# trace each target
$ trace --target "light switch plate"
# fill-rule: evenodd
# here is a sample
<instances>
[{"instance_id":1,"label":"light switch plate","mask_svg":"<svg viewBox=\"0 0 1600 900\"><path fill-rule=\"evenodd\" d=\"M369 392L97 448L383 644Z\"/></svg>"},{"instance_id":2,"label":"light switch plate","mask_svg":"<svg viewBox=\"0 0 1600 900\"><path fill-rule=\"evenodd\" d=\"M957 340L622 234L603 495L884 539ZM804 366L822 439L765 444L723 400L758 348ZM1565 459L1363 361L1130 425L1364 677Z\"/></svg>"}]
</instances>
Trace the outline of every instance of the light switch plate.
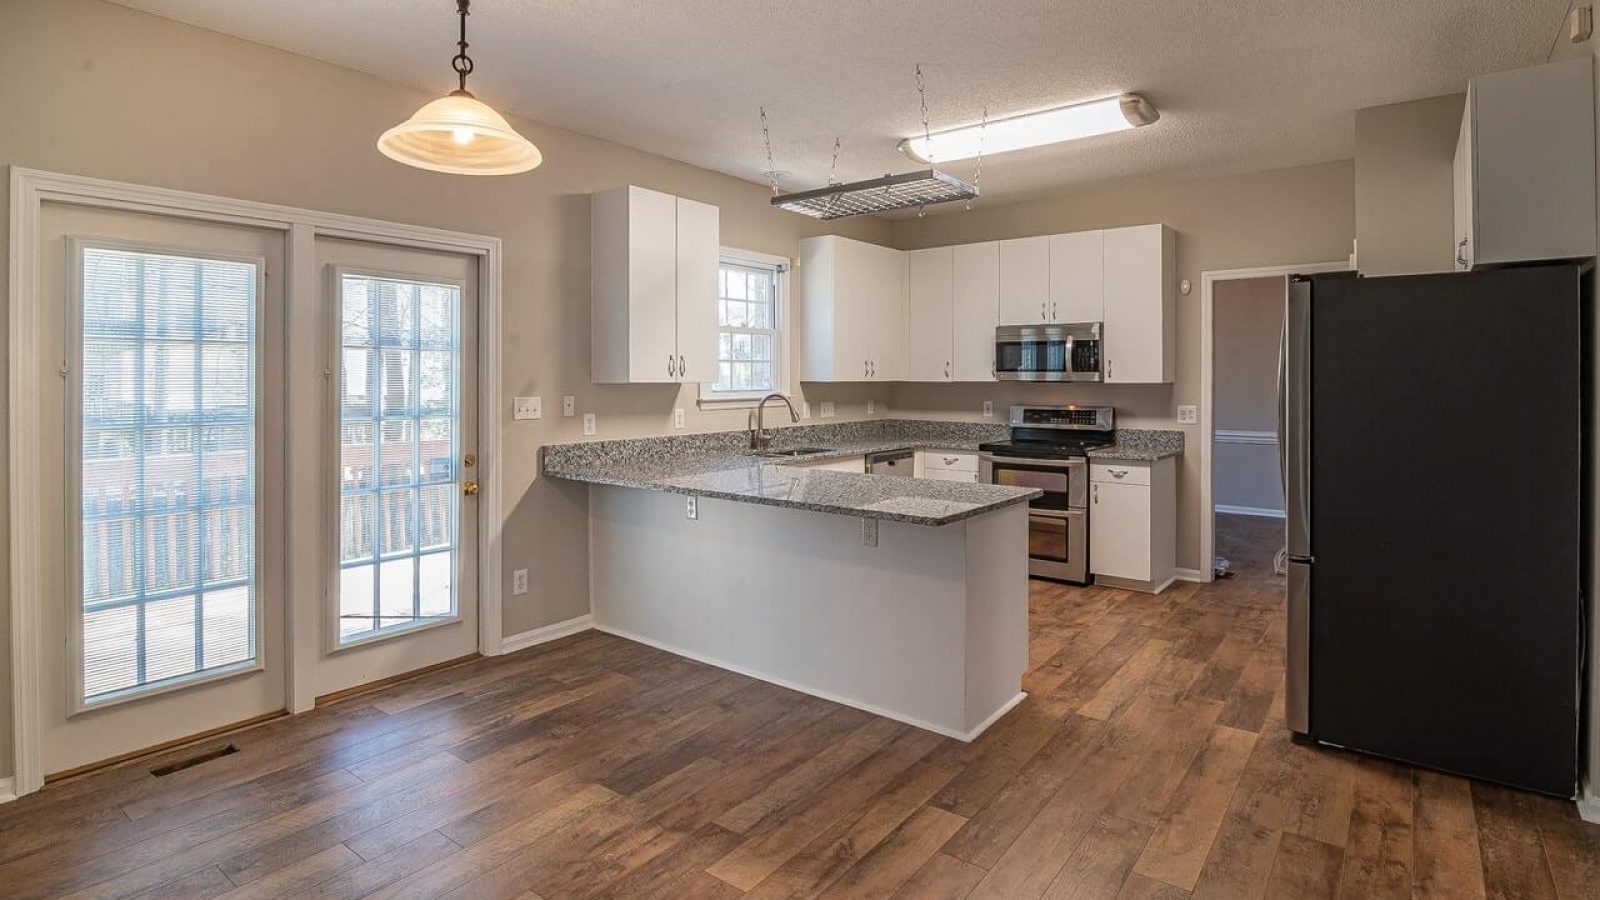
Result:
<instances>
[{"instance_id":1,"label":"light switch plate","mask_svg":"<svg viewBox=\"0 0 1600 900\"><path fill-rule=\"evenodd\" d=\"M575 414L575 397L572 395L564 395L562 398L562 417L573 417Z\"/></svg>"},{"instance_id":2,"label":"light switch plate","mask_svg":"<svg viewBox=\"0 0 1600 900\"><path fill-rule=\"evenodd\" d=\"M525 595L528 591L528 570L524 568L513 570L513 582L512 591L514 595Z\"/></svg>"},{"instance_id":3,"label":"light switch plate","mask_svg":"<svg viewBox=\"0 0 1600 900\"><path fill-rule=\"evenodd\" d=\"M514 402L514 420L536 420L542 418L542 402L540 397L515 397Z\"/></svg>"},{"instance_id":4,"label":"light switch plate","mask_svg":"<svg viewBox=\"0 0 1600 900\"><path fill-rule=\"evenodd\" d=\"M862 542L864 546L873 547L878 547L878 522L876 519L862 518Z\"/></svg>"},{"instance_id":5,"label":"light switch plate","mask_svg":"<svg viewBox=\"0 0 1600 900\"><path fill-rule=\"evenodd\" d=\"M811 406L809 401L802 401L802 419L807 420L811 419L812 415L811 410Z\"/></svg>"},{"instance_id":6,"label":"light switch plate","mask_svg":"<svg viewBox=\"0 0 1600 900\"><path fill-rule=\"evenodd\" d=\"M994 413L993 400L984 400L982 404L982 415L987 418L993 417Z\"/></svg>"},{"instance_id":7,"label":"light switch plate","mask_svg":"<svg viewBox=\"0 0 1600 900\"><path fill-rule=\"evenodd\" d=\"M682 408L675 408L673 412L673 425L675 429L685 429L685 410Z\"/></svg>"},{"instance_id":8,"label":"light switch plate","mask_svg":"<svg viewBox=\"0 0 1600 900\"><path fill-rule=\"evenodd\" d=\"M686 499L686 519L695 520L698 518L698 506L697 502L698 498L695 496L688 496Z\"/></svg>"},{"instance_id":9,"label":"light switch plate","mask_svg":"<svg viewBox=\"0 0 1600 900\"><path fill-rule=\"evenodd\" d=\"M876 414L876 403L874 399L869 398L867 402L867 413L869 416Z\"/></svg>"},{"instance_id":10,"label":"light switch plate","mask_svg":"<svg viewBox=\"0 0 1600 900\"><path fill-rule=\"evenodd\" d=\"M822 401L820 405L820 417L825 419L834 417L834 401Z\"/></svg>"},{"instance_id":11,"label":"light switch plate","mask_svg":"<svg viewBox=\"0 0 1600 900\"><path fill-rule=\"evenodd\" d=\"M586 436L594 436L597 430L596 415L593 413L585 413L583 416L583 434Z\"/></svg>"},{"instance_id":12,"label":"light switch plate","mask_svg":"<svg viewBox=\"0 0 1600 900\"><path fill-rule=\"evenodd\" d=\"M1197 422L1197 405L1179 405L1177 408L1177 421L1181 424L1193 424Z\"/></svg>"}]
</instances>

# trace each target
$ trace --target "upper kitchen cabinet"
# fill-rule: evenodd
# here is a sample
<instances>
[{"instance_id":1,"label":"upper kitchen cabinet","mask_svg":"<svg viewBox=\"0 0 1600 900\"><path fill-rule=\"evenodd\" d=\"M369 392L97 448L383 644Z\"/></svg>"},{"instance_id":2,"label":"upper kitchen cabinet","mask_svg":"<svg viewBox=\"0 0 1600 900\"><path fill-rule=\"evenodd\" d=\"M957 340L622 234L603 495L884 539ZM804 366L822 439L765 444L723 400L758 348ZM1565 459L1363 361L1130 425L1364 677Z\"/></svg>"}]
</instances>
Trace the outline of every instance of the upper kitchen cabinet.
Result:
<instances>
[{"instance_id":1,"label":"upper kitchen cabinet","mask_svg":"<svg viewBox=\"0 0 1600 900\"><path fill-rule=\"evenodd\" d=\"M665 383L714 379L717 341L716 282L720 251L718 208L633 185L591 195L591 274L592 380L596 383Z\"/></svg>"},{"instance_id":2,"label":"upper kitchen cabinet","mask_svg":"<svg viewBox=\"0 0 1600 900\"><path fill-rule=\"evenodd\" d=\"M999 325L1027 325L1051 322L1050 293L1050 236L1040 236L999 241L998 248Z\"/></svg>"},{"instance_id":3,"label":"upper kitchen cabinet","mask_svg":"<svg viewBox=\"0 0 1600 900\"><path fill-rule=\"evenodd\" d=\"M1108 383L1169 383L1175 380L1175 241L1172 229L1158 224L1111 229L1103 231L1104 293L1104 380Z\"/></svg>"},{"instance_id":4,"label":"upper kitchen cabinet","mask_svg":"<svg viewBox=\"0 0 1600 900\"><path fill-rule=\"evenodd\" d=\"M1591 57L1586 54L1571 60L1481 76L1470 80L1454 164L1456 269L1517 262L1587 257L1596 253L1594 90Z\"/></svg>"},{"instance_id":5,"label":"upper kitchen cabinet","mask_svg":"<svg viewBox=\"0 0 1600 900\"><path fill-rule=\"evenodd\" d=\"M901 251L836 236L807 238L800 242L800 271L803 330L803 381L886 381L905 379L905 299L906 261Z\"/></svg>"},{"instance_id":6,"label":"upper kitchen cabinet","mask_svg":"<svg viewBox=\"0 0 1600 900\"><path fill-rule=\"evenodd\" d=\"M954 313L954 247L941 247L906 252L907 286L907 357L906 378L911 381L928 382L949 381L953 379Z\"/></svg>"},{"instance_id":7,"label":"upper kitchen cabinet","mask_svg":"<svg viewBox=\"0 0 1600 900\"><path fill-rule=\"evenodd\" d=\"M991 241L952 247L953 319L951 380L961 382L994 381L995 330L999 319L999 243Z\"/></svg>"},{"instance_id":8,"label":"upper kitchen cabinet","mask_svg":"<svg viewBox=\"0 0 1600 900\"><path fill-rule=\"evenodd\" d=\"M1075 233L1052 235L1049 239L1049 296L1052 321L1065 323L1100 323L1104 317L1104 231L1095 230Z\"/></svg>"}]
</instances>

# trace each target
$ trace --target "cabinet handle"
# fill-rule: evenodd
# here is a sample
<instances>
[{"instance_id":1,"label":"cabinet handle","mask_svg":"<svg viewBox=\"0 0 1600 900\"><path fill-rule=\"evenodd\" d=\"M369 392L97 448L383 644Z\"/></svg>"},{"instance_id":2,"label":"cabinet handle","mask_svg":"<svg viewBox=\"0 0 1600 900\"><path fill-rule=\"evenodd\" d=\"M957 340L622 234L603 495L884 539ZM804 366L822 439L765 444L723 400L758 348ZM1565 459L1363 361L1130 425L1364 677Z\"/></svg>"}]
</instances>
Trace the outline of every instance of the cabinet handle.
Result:
<instances>
[{"instance_id":1,"label":"cabinet handle","mask_svg":"<svg viewBox=\"0 0 1600 900\"><path fill-rule=\"evenodd\" d=\"M1464 238L1457 243L1458 251L1456 257L1456 263L1464 269L1468 264L1466 257L1466 250L1468 239Z\"/></svg>"},{"instance_id":2,"label":"cabinet handle","mask_svg":"<svg viewBox=\"0 0 1600 900\"><path fill-rule=\"evenodd\" d=\"M1058 304L1053 300L1051 303L1051 314L1053 320L1058 320L1059 318Z\"/></svg>"},{"instance_id":3,"label":"cabinet handle","mask_svg":"<svg viewBox=\"0 0 1600 900\"><path fill-rule=\"evenodd\" d=\"M1124 469L1112 469L1108 468L1107 470L1114 478L1119 479L1124 478L1128 471Z\"/></svg>"},{"instance_id":4,"label":"cabinet handle","mask_svg":"<svg viewBox=\"0 0 1600 900\"><path fill-rule=\"evenodd\" d=\"M951 363L947 361L944 368L944 376L948 379L951 375Z\"/></svg>"},{"instance_id":5,"label":"cabinet handle","mask_svg":"<svg viewBox=\"0 0 1600 900\"><path fill-rule=\"evenodd\" d=\"M945 456L941 458L947 466L953 466L959 461L959 457L953 457Z\"/></svg>"},{"instance_id":6,"label":"cabinet handle","mask_svg":"<svg viewBox=\"0 0 1600 900\"><path fill-rule=\"evenodd\" d=\"M865 359L863 362L863 378L867 377L870 373L869 363Z\"/></svg>"},{"instance_id":7,"label":"cabinet handle","mask_svg":"<svg viewBox=\"0 0 1600 900\"><path fill-rule=\"evenodd\" d=\"M1099 500L1098 495L1098 484L1093 485L1093 497L1092 499L1094 504L1098 505Z\"/></svg>"},{"instance_id":8,"label":"cabinet handle","mask_svg":"<svg viewBox=\"0 0 1600 900\"><path fill-rule=\"evenodd\" d=\"M668 361L668 371L669 377L675 376L675 359L673 355L669 354Z\"/></svg>"},{"instance_id":9,"label":"cabinet handle","mask_svg":"<svg viewBox=\"0 0 1600 900\"><path fill-rule=\"evenodd\" d=\"M678 374L680 378L686 374L686 364L685 359L682 355L678 355Z\"/></svg>"},{"instance_id":10,"label":"cabinet handle","mask_svg":"<svg viewBox=\"0 0 1600 900\"><path fill-rule=\"evenodd\" d=\"M1046 309L1047 305L1045 302L1041 302L1041 320L1044 321L1048 319Z\"/></svg>"}]
</instances>

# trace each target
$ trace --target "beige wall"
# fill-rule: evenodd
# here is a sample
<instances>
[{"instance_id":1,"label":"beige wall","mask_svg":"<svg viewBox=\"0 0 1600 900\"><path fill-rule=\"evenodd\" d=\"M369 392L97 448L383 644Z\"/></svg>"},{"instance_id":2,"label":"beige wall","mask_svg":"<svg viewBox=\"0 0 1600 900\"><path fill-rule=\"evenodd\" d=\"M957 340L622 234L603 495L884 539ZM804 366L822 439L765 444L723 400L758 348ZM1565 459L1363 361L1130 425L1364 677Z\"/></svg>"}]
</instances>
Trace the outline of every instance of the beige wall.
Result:
<instances>
[{"instance_id":1,"label":"beige wall","mask_svg":"<svg viewBox=\"0 0 1600 900\"><path fill-rule=\"evenodd\" d=\"M1214 426L1220 431L1276 432L1278 417L1277 369L1286 289L1284 277L1219 281L1214 290ZM1214 505L1277 510L1284 509L1276 445L1229 442L1219 437L1215 445L1213 497Z\"/></svg>"},{"instance_id":2,"label":"beige wall","mask_svg":"<svg viewBox=\"0 0 1600 900\"><path fill-rule=\"evenodd\" d=\"M900 248L914 248L1154 222L1167 223L1177 231L1177 278L1191 280L1194 292L1177 300L1177 381L1171 385L1132 386L962 385L894 385L890 397L895 413L979 419L982 399L994 399L998 417L1012 403L1108 403L1117 407L1119 425L1184 429L1189 443L1179 471L1178 565L1190 569L1201 568L1201 529L1199 427L1175 424L1176 404L1200 404L1200 277L1202 271L1345 260L1354 237L1353 164L1342 161L1224 178L1151 178L1107 184L1015 205L986 207L894 221L893 243Z\"/></svg>"},{"instance_id":3,"label":"beige wall","mask_svg":"<svg viewBox=\"0 0 1600 900\"><path fill-rule=\"evenodd\" d=\"M585 613L588 608L585 491L536 478L539 445L581 438L581 420L557 416L561 394L576 394L580 410L597 412L602 438L669 432L674 407L686 408L690 431L743 427L743 411L699 412L692 386L591 386L589 378L588 193L632 182L719 205L724 244L786 256L796 256L798 237L824 229L807 219L771 209L761 186L533 122L514 122L543 150L546 163L528 176L481 180L424 173L389 162L374 149L375 137L431 97L355 72L93 0L7 0L0 4L0 166L16 165L500 236L505 248L502 394L506 398L502 498L507 513L503 539L505 566L531 568L533 591L515 598L505 583L505 632L514 633ZM7 603L0 601L0 777L9 772L11 751ZM887 399L886 388L806 386L808 400L834 399L841 419L863 415L866 398ZM535 422L509 420L510 397L540 394L547 417ZM860 220L827 228L884 244L890 227L879 220ZM439 89L451 87L441 56Z\"/></svg>"},{"instance_id":4,"label":"beige wall","mask_svg":"<svg viewBox=\"0 0 1600 900\"><path fill-rule=\"evenodd\" d=\"M1386 275L1453 271L1454 246L1452 164L1466 95L1456 94L1359 110L1355 117L1355 198L1359 269L1367 275Z\"/></svg>"}]
</instances>

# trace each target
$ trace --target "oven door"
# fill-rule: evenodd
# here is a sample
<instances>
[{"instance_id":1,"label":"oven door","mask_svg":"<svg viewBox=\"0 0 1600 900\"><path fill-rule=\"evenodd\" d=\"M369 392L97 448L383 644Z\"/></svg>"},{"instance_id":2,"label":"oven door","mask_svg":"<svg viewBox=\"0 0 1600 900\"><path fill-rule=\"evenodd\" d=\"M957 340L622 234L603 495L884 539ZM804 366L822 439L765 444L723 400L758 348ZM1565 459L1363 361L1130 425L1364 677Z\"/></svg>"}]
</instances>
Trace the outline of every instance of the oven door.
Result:
<instances>
[{"instance_id":1,"label":"oven door","mask_svg":"<svg viewBox=\"0 0 1600 900\"><path fill-rule=\"evenodd\" d=\"M1061 515L1071 510L1081 510L1087 507L1087 477L1086 460L1080 457L1053 459L1041 459L983 454L980 464L980 480L991 484L1038 489L1044 492L1043 496L1030 501L1030 512Z\"/></svg>"},{"instance_id":2,"label":"oven door","mask_svg":"<svg viewBox=\"0 0 1600 900\"><path fill-rule=\"evenodd\" d=\"M1087 519L1085 510L1071 510L1061 515L1030 512L1028 525L1029 575L1087 584Z\"/></svg>"}]
</instances>

